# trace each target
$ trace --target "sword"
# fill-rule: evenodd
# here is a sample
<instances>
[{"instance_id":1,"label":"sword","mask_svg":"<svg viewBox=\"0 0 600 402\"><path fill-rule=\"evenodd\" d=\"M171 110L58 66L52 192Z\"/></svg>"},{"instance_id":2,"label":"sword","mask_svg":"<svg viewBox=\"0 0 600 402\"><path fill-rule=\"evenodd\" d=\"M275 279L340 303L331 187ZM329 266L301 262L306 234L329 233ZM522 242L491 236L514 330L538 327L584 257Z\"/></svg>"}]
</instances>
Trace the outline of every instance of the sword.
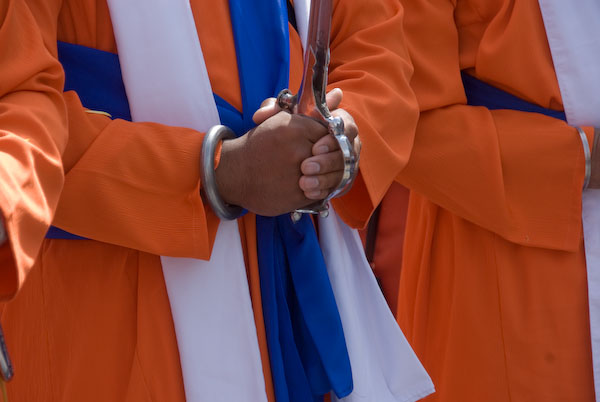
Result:
<instances>
[{"instance_id":1,"label":"sword","mask_svg":"<svg viewBox=\"0 0 600 402\"><path fill-rule=\"evenodd\" d=\"M303 213L318 214L323 217L328 216L329 201L334 197L343 195L350 189L357 174L361 147L358 136L352 145L344 132L344 124L341 118L332 116L326 104L326 91L330 53L329 47L332 11L332 0L312 0L310 10L307 43L304 55L304 67L302 83L297 94L293 95L289 89L282 90L277 97L277 103L282 109L294 114L301 114L320 122L328 128L329 134L334 136L343 155L344 167L342 178L336 188L324 199L304 208L295 210L292 214L292 218L296 223Z\"/></svg>"}]
</instances>

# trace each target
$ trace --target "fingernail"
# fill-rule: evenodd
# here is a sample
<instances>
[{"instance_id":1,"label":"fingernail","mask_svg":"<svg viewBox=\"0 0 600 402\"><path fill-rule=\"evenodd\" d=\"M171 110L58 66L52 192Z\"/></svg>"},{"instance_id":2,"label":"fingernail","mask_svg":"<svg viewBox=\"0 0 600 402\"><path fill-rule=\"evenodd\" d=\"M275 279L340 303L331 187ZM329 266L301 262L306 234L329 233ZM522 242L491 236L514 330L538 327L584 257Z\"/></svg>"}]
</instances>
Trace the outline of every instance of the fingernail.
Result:
<instances>
[{"instance_id":1,"label":"fingernail","mask_svg":"<svg viewBox=\"0 0 600 402\"><path fill-rule=\"evenodd\" d=\"M304 183L305 190L308 190L318 188L319 183L318 179L313 177L308 177L310 178L305 178Z\"/></svg>"},{"instance_id":2,"label":"fingernail","mask_svg":"<svg viewBox=\"0 0 600 402\"><path fill-rule=\"evenodd\" d=\"M303 171L303 173L308 175L317 174L320 170L320 166L318 163L314 162L309 162L305 164Z\"/></svg>"},{"instance_id":3,"label":"fingernail","mask_svg":"<svg viewBox=\"0 0 600 402\"><path fill-rule=\"evenodd\" d=\"M319 146L316 150L316 154L324 154L329 152L329 147L326 145L321 145L323 146Z\"/></svg>"},{"instance_id":4,"label":"fingernail","mask_svg":"<svg viewBox=\"0 0 600 402\"><path fill-rule=\"evenodd\" d=\"M312 191L314 192L309 192L305 193L306 198L313 199L321 199L321 192L319 191Z\"/></svg>"}]
</instances>

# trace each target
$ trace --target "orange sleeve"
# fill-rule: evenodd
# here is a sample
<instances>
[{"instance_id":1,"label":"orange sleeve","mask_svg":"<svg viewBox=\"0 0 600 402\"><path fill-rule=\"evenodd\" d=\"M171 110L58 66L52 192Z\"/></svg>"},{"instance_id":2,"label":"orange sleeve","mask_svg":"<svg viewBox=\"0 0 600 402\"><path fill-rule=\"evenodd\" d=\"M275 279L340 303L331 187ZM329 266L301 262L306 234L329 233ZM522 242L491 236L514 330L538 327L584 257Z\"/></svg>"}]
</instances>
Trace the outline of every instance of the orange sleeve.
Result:
<instances>
[{"instance_id":1,"label":"orange sleeve","mask_svg":"<svg viewBox=\"0 0 600 402\"><path fill-rule=\"evenodd\" d=\"M218 219L204 208L199 192L200 180L200 156L203 134L187 128L173 127L152 123L134 123L118 119L112 120L105 116L87 113L74 92L66 92L65 97L68 109L71 137L64 158L65 172L65 185L56 216L55 225L70 232L100 241L160 255L208 259L218 224Z\"/></svg>"},{"instance_id":2,"label":"orange sleeve","mask_svg":"<svg viewBox=\"0 0 600 402\"><path fill-rule=\"evenodd\" d=\"M584 175L584 155L580 138L576 130L560 120L537 114L506 110L491 111L485 108L465 106L466 100L460 76L459 45L454 6L450 0L413 0L405 2L407 19L405 26L408 44L415 71L412 84L420 104L421 114L410 161L398 177L398 181L444 208L513 242L524 245L573 251L579 246L581 230L581 194Z\"/></svg>"},{"instance_id":3,"label":"orange sleeve","mask_svg":"<svg viewBox=\"0 0 600 402\"><path fill-rule=\"evenodd\" d=\"M414 94L409 85L412 69L403 36L403 10L399 1L339 1L335 4L332 27L331 54L329 89L339 87L344 91L343 106L356 120L362 144L359 175L353 187L347 195L333 201L336 210L343 220L352 227L364 227L375 206L379 204L389 186L407 162L411 151L418 114L418 108Z\"/></svg>"},{"instance_id":4,"label":"orange sleeve","mask_svg":"<svg viewBox=\"0 0 600 402\"><path fill-rule=\"evenodd\" d=\"M34 262L53 216L63 182L63 172L60 157L67 141L65 109L61 94L63 84L60 64L54 59L44 43L40 28L25 1L10 0L0 3L0 41L2 52L0 59L0 173L0 211L9 239L0 249L0 299L5 300L11 298L21 285Z\"/></svg>"}]
</instances>

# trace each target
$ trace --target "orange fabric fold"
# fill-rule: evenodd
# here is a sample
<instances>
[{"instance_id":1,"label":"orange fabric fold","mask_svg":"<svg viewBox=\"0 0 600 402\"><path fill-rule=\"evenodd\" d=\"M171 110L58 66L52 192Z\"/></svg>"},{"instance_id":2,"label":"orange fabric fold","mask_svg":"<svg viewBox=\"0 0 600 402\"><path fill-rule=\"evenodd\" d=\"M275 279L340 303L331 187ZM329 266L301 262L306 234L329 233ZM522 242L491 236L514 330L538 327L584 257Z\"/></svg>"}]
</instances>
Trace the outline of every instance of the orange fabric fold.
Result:
<instances>
[{"instance_id":1,"label":"orange fabric fold","mask_svg":"<svg viewBox=\"0 0 600 402\"><path fill-rule=\"evenodd\" d=\"M41 34L41 29L32 12L22 1L7 0L0 5L0 42L2 46L0 92L0 222L6 229L9 241L3 247L0 269L0 300L7 300L13 297L24 281L27 274L33 266L44 236L52 220L64 178L60 157L67 141L66 113L61 93L63 82L61 65L51 56Z\"/></svg>"}]
</instances>

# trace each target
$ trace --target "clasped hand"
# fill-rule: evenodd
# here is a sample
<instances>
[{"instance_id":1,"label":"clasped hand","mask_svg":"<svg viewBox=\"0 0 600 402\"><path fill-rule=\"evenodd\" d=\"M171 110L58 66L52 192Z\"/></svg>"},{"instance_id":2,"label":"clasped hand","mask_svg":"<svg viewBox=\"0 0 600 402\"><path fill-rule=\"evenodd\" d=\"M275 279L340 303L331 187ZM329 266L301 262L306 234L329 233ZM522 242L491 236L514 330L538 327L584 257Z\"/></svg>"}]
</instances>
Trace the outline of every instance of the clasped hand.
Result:
<instances>
[{"instance_id":1,"label":"clasped hand","mask_svg":"<svg viewBox=\"0 0 600 402\"><path fill-rule=\"evenodd\" d=\"M321 123L304 116L291 114L281 111L273 98L264 101L262 106L255 114L253 118L258 126L239 138L223 142L220 162L216 170L217 187L225 202L243 207L255 213L266 216L275 216L304 207L324 198L334 190L340 182L343 172L343 157L336 140ZM327 104L333 115L341 117L344 121L346 135L352 143L359 130L350 114L338 107L343 95L341 90L335 89L327 94Z\"/></svg>"}]
</instances>

